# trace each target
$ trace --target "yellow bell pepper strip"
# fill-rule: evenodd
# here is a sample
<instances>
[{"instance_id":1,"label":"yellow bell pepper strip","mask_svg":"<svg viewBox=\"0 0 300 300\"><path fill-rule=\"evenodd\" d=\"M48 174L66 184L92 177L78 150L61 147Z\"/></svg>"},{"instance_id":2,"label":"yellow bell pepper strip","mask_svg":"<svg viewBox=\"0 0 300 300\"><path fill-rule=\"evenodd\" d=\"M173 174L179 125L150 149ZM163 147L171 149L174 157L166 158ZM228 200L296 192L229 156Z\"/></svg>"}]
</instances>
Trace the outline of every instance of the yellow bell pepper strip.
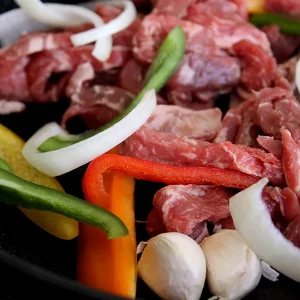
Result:
<instances>
[{"instance_id":1,"label":"yellow bell pepper strip","mask_svg":"<svg viewBox=\"0 0 300 300\"><path fill-rule=\"evenodd\" d=\"M84 178L83 183L83 187L85 195L88 201L107 209L121 218L129 230L129 235L125 237L113 240L108 240L104 234L94 228L84 224L80 224L78 255L77 269L78 279L84 285L128 298L135 298L136 292L136 282L137 274L135 225L134 210L134 190L135 182L133 178L121 173L108 173L104 175L104 181L106 192L100 189L98 183L98 174L97 169L89 169Z\"/></svg>"},{"instance_id":2,"label":"yellow bell pepper strip","mask_svg":"<svg viewBox=\"0 0 300 300\"><path fill-rule=\"evenodd\" d=\"M22 154L22 149L24 145L24 141L10 130L1 124L0 125L0 158L4 159L9 165L11 167L14 174L28 181L44 186L63 191L62 187L56 179L48 176L40 172L31 166L25 159ZM59 214L47 211L43 211L31 210L23 208L19 208L30 220L47 232L63 240L70 240L78 236L79 229L78 222Z\"/></svg>"},{"instance_id":3,"label":"yellow bell pepper strip","mask_svg":"<svg viewBox=\"0 0 300 300\"><path fill-rule=\"evenodd\" d=\"M265 0L247 0L247 7L248 13L253 14L265 12Z\"/></svg>"},{"instance_id":4,"label":"yellow bell pepper strip","mask_svg":"<svg viewBox=\"0 0 300 300\"><path fill-rule=\"evenodd\" d=\"M76 219L76 220L102 229L106 234L108 239L112 239L122 237L128 235L128 231L125 225L120 218L108 211L102 208L63 192L58 191L54 189L35 184L25 180L13 174L11 168L4 160L0 158L0 201L11 205L15 205L26 208L50 211L62 214L68 217Z\"/></svg>"}]
</instances>

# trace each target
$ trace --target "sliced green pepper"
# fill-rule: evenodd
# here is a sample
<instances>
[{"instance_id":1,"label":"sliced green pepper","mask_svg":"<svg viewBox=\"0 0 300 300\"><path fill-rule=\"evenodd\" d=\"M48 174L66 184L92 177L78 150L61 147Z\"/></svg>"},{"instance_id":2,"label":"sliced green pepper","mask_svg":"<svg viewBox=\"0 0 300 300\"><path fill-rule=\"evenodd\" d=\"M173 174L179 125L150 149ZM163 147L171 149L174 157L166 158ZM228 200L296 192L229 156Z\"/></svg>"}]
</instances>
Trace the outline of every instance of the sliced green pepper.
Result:
<instances>
[{"instance_id":1,"label":"sliced green pepper","mask_svg":"<svg viewBox=\"0 0 300 300\"><path fill-rule=\"evenodd\" d=\"M50 211L61 214L79 221L99 228L105 231L109 239L117 238L125 236L128 234L127 228L120 218L106 210L90 203L63 192L29 182L13 174L11 169L7 163L0 158L0 202L2 202L24 208Z\"/></svg>"},{"instance_id":2,"label":"sliced green pepper","mask_svg":"<svg viewBox=\"0 0 300 300\"><path fill-rule=\"evenodd\" d=\"M287 15L282 14L270 13L261 13L259 14L255 14L250 17L250 22L255 25L259 27L269 25L274 25L272 24L278 25L281 31L281 32L285 33L290 34L300 35L300 20L299 18L295 18Z\"/></svg>"},{"instance_id":3,"label":"sliced green pepper","mask_svg":"<svg viewBox=\"0 0 300 300\"><path fill-rule=\"evenodd\" d=\"M169 33L160 47L157 55L149 69L148 73L147 73L143 89L124 111L112 120L97 130L93 131L89 131L82 134L64 136L58 135L51 137L38 147L39 152L45 152L57 150L74 144L90 137L109 128L118 122L133 110L139 103L147 90L154 89L157 93L162 88L178 67L185 53L185 36L181 26L177 26Z\"/></svg>"}]
</instances>

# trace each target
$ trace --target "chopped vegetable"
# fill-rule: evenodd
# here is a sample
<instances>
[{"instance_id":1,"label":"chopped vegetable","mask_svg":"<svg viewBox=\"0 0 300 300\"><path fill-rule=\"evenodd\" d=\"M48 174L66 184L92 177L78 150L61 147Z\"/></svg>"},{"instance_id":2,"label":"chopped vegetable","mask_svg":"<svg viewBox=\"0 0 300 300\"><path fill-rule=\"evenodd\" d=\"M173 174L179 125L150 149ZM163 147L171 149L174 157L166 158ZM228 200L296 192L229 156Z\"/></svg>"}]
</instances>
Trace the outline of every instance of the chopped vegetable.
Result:
<instances>
[{"instance_id":1,"label":"chopped vegetable","mask_svg":"<svg viewBox=\"0 0 300 300\"><path fill-rule=\"evenodd\" d=\"M100 190L105 191L103 176L106 172L113 171L118 171L138 179L156 182L161 182L167 184L214 184L218 186L223 186L242 189L248 187L257 182L259 178L236 171L227 169L221 169L205 167L179 166L175 166L158 163L114 154L104 154L91 162L89 165L85 177L90 172L97 173L98 179L97 185Z\"/></svg>"},{"instance_id":2,"label":"chopped vegetable","mask_svg":"<svg viewBox=\"0 0 300 300\"><path fill-rule=\"evenodd\" d=\"M178 67L182 59L185 52L185 36L181 26L178 26L171 30L160 47L156 57L152 63L147 76L144 87L138 95L124 111L107 124L95 131L90 131L80 135L58 135L50 137L42 143L38 148L39 151L46 152L60 149L72 145L90 137L111 127L121 120L133 110L134 110L143 98L145 93L153 88L157 93L165 84ZM101 152L97 155L103 154Z\"/></svg>"},{"instance_id":3,"label":"chopped vegetable","mask_svg":"<svg viewBox=\"0 0 300 300\"><path fill-rule=\"evenodd\" d=\"M253 14L257 13L261 13L265 11L265 0L247 0L247 7L248 13Z\"/></svg>"},{"instance_id":4,"label":"chopped vegetable","mask_svg":"<svg viewBox=\"0 0 300 300\"><path fill-rule=\"evenodd\" d=\"M79 281L85 285L94 288L125 297L131 298L135 298L136 290L136 264L136 247L135 230L134 207L134 188L135 184L134 179L123 174L119 173L106 174L105 179L105 184L108 190L108 194L98 188L98 173L91 170L86 175L83 184L85 195L88 201L92 203L108 210L121 218L129 230L129 235L123 238L112 240L108 240L104 233L86 224L80 224L80 230L77 268Z\"/></svg>"},{"instance_id":5,"label":"chopped vegetable","mask_svg":"<svg viewBox=\"0 0 300 300\"><path fill-rule=\"evenodd\" d=\"M293 245L290 241L286 239L273 223L270 215L265 204L262 199L262 192L268 181L268 179L264 178L255 184L237 194L230 199L230 210L234 223L236 229L240 234L248 245L255 253L258 257L275 269L293 280L300 282L300 249Z\"/></svg>"},{"instance_id":6,"label":"chopped vegetable","mask_svg":"<svg viewBox=\"0 0 300 300\"><path fill-rule=\"evenodd\" d=\"M0 124L0 158L4 159L8 163L15 175L34 183L56 189L60 191L64 191L62 187L56 179L49 177L33 168L24 158L22 155L22 149L24 145L24 141L7 128ZM49 233L61 239L68 240L75 238L78 234L78 222L65 216L48 211L39 211L30 209L20 208L20 209L30 220Z\"/></svg>"},{"instance_id":7,"label":"chopped vegetable","mask_svg":"<svg viewBox=\"0 0 300 300\"><path fill-rule=\"evenodd\" d=\"M138 272L140 276L145 282L157 295L163 299L186 300L198 300L202 293L206 275L206 263L205 258L200 246L194 240L188 236L177 232L170 232L161 234L149 240L143 251L140 259L138 263Z\"/></svg>"},{"instance_id":8,"label":"chopped vegetable","mask_svg":"<svg viewBox=\"0 0 300 300\"><path fill-rule=\"evenodd\" d=\"M25 180L11 173L5 161L0 158L0 201L9 204L31 209L45 210L63 214L66 216L91 225L100 228L105 231L109 239L122 237L128 234L128 231L125 225L118 217L106 210L70 195L53 189L35 184Z\"/></svg>"},{"instance_id":9,"label":"chopped vegetable","mask_svg":"<svg viewBox=\"0 0 300 300\"><path fill-rule=\"evenodd\" d=\"M102 26L98 28L94 28L84 32L77 33L71 37L72 43L76 46L80 46L88 44L94 42L103 37L110 36L123 30L129 26L136 18L137 12L135 6L132 2L127 0L123 1L117 0L111 0L109 1L101 1L101 5L106 5L104 4L115 6L120 6L124 8L124 11L117 17L113 20Z\"/></svg>"},{"instance_id":10,"label":"chopped vegetable","mask_svg":"<svg viewBox=\"0 0 300 300\"><path fill-rule=\"evenodd\" d=\"M154 90L151 90L145 93L140 103L126 116L122 120L106 130L95 135L90 138L65 148L45 153L38 152L37 147L40 143L44 141L49 137L57 134L58 133L64 133L63 129L56 123L49 123L36 132L26 143L23 149L23 154L30 164L42 172L50 176L58 176L73 170L87 163L121 143L141 127L148 119L150 117L156 106L156 96Z\"/></svg>"},{"instance_id":11,"label":"chopped vegetable","mask_svg":"<svg viewBox=\"0 0 300 300\"><path fill-rule=\"evenodd\" d=\"M17 4L27 13L33 18L43 24L53 27L57 27L61 28L70 27L81 25L85 23L92 23L96 28L101 27L104 23L100 16L96 13L86 8L75 5L53 4L45 4L39 0L16 0ZM110 56L112 48L112 36L107 36L97 40L95 46L94 50L92 54L98 59L102 61L106 61Z\"/></svg>"},{"instance_id":12,"label":"chopped vegetable","mask_svg":"<svg viewBox=\"0 0 300 300\"><path fill-rule=\"evenodd\" d=\"M300 35L300 19L293 18L293 17L282 14L270 13L261 13L259 14L255 14L250 17L250 22L259 27L273 24L278 25L281 31L281 32L285 33L290 34Z\"/></svg>"},{"instance_id":13,"label":"chopped vegetable","mask_svg":"<svg viewBox=\"0 0 300 300\"><path fill-rule=\"evenodd\" d=\"M255 254L245 243L242 238L236 230L222 230L217 233L208 237L200 244L205 256L207 267L207 281L210 291L215 295L223 297L226 299L236 300L241 299L244 297L256 288L260 281L262 273L260 261Z\"/></svg>"}]
</instances>

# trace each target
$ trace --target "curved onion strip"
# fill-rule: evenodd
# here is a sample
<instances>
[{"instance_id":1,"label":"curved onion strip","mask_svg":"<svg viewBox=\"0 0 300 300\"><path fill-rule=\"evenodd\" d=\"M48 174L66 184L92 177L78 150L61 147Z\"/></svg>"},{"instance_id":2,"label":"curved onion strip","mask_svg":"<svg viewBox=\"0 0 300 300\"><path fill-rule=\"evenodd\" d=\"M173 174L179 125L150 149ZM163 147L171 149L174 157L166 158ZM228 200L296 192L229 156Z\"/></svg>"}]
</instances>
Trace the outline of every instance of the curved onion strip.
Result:
<instances>
[{"instance_id":1,"label":"curved onion strip","mask_svg":"<svg viewBox=\"0 0 300 300\"><path fill-rule=\"evenodd\" d=\"M120 121L106 130L94 136L68 147L57 150L44 153L40 153L37 149L39 145L50 137L59 134L67 135L66 133L57 123L49 123L36 132L26 143L23 149L23 155L30 164L40 171L51 176L58 176L73 170L87 163L118 145L140 128L148 119L150 117L156 106L156 96L154 90L149 90L144 96L140 103L126 116Z\"/></svg>"},{"instance_id":2,"label":"curved onion strip","mask_svg":"<svg viewBox=\"0 0 300 300\"><path fill-rule=\"evenodd\" d=\"M48 26L53 27L61 27L61 28L78 26L87 23L91 23L97 28L101 27L104 23L100 16L96 13L86 8L75 5L53 4L45 4L38 0L16 0L20 7L34 19ZM94 51L93 52L93 56L102 61L106 61L110 56L112 48L112 36L107 36L97 39Z\"/></svg>"},{"instance_id":3,"label":"curved onion strip","mask_svg":"<svg viewBox=\"0 0 300 300\"><path fill-rule=\"evenodd\" d=\"M296 281L300 282L300 249L296 247L288 240L281 233L274 225L265 205L262 199L262 193L263 189L268 182L268 179L264 178L255 184L237 194L230 199L230 210L236 229L241 235L250 248L254 251L257 256L279 272Z\"/></svg>"},{"instance_id":4,"label":"curved onion strip","mask_svg":"<svg viewBox=\"0 0 300 300\"><path fill-rule=\"evenodd\" d=\"M131 1L126 0L120 1L113 1L106 2L101 2L101 4L106 4L124 7L124 11L117 17L113 20L98 28L91 29L87 31L75 34L71 38L72 42L75 46L79 46L88 44L93 42L103 37L111 35L123 30L129 26L135 19L137 14L136 9L134 5Z\"/></svg>"},{"instance_id":5,"label":"curved onion strip","mask_svg":"<svg viewBox=\"0 0 300 300\"><path fill-rule=\"evenodd\" d=\"M300 92L300 59L299 59L296 64L295 80L296 87L298 91L299 94Z\"/></svg>"}]
</instances>

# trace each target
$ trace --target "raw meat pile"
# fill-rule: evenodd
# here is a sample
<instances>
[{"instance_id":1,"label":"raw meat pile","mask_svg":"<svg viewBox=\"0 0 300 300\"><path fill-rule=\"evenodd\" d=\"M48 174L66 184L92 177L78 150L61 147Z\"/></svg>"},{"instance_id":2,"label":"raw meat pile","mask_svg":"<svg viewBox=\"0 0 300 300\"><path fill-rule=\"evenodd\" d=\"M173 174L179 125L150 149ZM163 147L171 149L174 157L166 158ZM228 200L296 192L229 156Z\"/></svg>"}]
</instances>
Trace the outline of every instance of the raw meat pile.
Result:
<instances>
[{"instance_id":1,"label":"raw meat pile","mask_svg":"<svg viewBox=\"0 0 300 300\"><path fill-rule=\"evenodd\" d=\"M186 52L181 64L158 96L159 105L147 123L121 145L121 152L126 155L167 164L202 166L236 170L260 177L267 177L272 185L265 188L263 196L275 224L294 244L300 247L300 106L294 83L295 65L299 56L300 37L282 34L276 25L267 26L260 30L248 22L246 2L241 0L157 0L151 13L147 15L140 14L130 27L114 36L113 51L109 60L103 64L91 56L92 46L71 47L70 34L87 29L89 25L67 31L23 34L13 45L0 50L0 113L16 112L24 109L24 101L46 102L57 101L62 97L70 98L70 105L63 117L62 123L65 127L69 119L79 115L91 129L109 121L124 109L141 89L147 69L153 60L160 45L170 30L180 23L187 38ZM229 213L228 200L237 191L214 186L178 185L165 187L157 192L153 201L153 209L148 218L147 229L151 236L166 231L177 231L187 234L200 243L209 233L208 222L219 228L235 228ZM300 15L300 2L296 0L267 0L267 6L270 11ZM115 18L121 11L115 7L98 5L97 13L107 22ZM220 108L215 107L216 100L225 101L223 95L230 95L230 108L223 117ZM135 1L139 6L148 1Z\"/></svg>"}]
</instances>

